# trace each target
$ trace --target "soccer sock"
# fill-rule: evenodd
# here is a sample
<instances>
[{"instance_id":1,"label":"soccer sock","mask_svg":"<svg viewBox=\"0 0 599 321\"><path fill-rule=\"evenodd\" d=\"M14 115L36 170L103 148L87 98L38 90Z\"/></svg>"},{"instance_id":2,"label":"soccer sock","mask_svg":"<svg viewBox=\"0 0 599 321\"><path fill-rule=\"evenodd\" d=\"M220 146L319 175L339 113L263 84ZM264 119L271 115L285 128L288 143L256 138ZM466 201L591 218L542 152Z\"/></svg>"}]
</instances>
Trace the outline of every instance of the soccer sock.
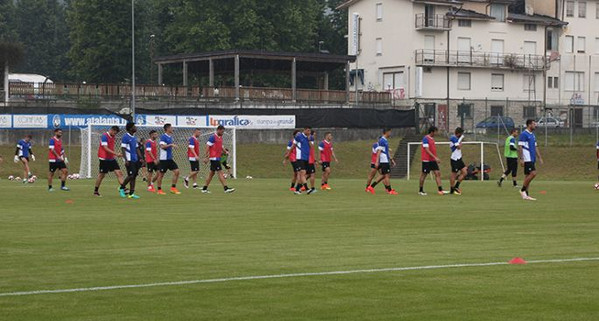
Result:
<instances>
[{"instance_id":1,"label":"soccer sock","mask_svg":"<svg viewBox=\"0 0 599 321\"><path fill-rule=\"evenodd\" d=\"M207 190L208 188L209 187L205 185L204 187L203 185L203 190Z\"/></svg>"},{"instance_id":2,"label":"soccer sock","mask_svg":"<svg viewBox=\"0 0 599 321\"><path fill-rule=\"evenodd\" d=\"M295 187L295 183L292 182L291 184L291 188L294 188Z\"/></svg>"},{"instance_id":3,"label":"soccer sock","mask_svg":"<svg viewBox=\"0 0 599 321\"><path fill-rule=\"evenodd\" d=\"M443 191L443 187L442 186L438 186L438 191Z\"/></svg>"},{"instance_id":4,"label":"soccer sock","mask_svg":"<svg viewBox=\"0 0 599 321\"><path fill-rule=\"evenodd\" d=\"M65 181L61 181L61 187L65 187L66 183Z\"/></svg>"},{"instance_id":5,"label":"soccer sock","mask_svg":"<svg viewBox=\"0 0 599 321\"><path fill-rule=\"evenodd\" d=\"M301 189L301 184L299 183L298 182L295 188L298 193Z\"/></svg>"},{"instance_id":6,"label":"soccer sock","mask_svg":"<svg viewBox=\"0 0 599 321\"><path fill-rule=\"evenodd\" d=\"M224 186L224 189L225 191L229 189L229 187L228 186Z\"/></svg>"},{"instance_id":7,"label":"soccer sock","mask_svg":"<svg viewBox=\"0 0 599 321\"><path fill-rule=\"evenodd\" d=\"M419 188L419 192L423 193L424 191L423 186L420 186Z\"/></svg>"},{"instance_id":8,"label":"soccer sock","mask_svg":"<svg viewBox=\"0 0 599 321\"><path fill-rule=\"evenodd\" d=\"M517 181L515 180L513 180L513 186L517 186Z\"/></svg>"},{"instance_id":9,"label":"soccer sock","mask_svg":"<svg viewBox=\"0 0 599 321\"><path fill-rule=\"evenodd\" d=\"M127 185L121 184L120 187L121 190L125 190L126 186Z\"/></svg>"},{"instance_id":10,"label":"soccer sock","mask_svg":"<svg viewBox=\"0 0 599 321\"><path fill-rule=\"evenodd\" d=\"M373 182L370 186L374 188L375 187L378 185L378 182Z\"/></svg>"},{"instance_id":11,"label":"soccer sock","mask_svg":"<svg viewBox=\"0 0 599 321\"><path fill-rule=\"evenodd\" d=\"M176 184L172 184L171 188L172 186L172 188L176 188Z\"/></svg>"},{"instance_id":12,"label":"soccer sock","mask_svg":"<svg viewBox=\"0 0 599 321\"><path fill-rule=\"evenodd\" d=\"M306 183L307 184L303 184L303 186L307 191L308 187L308 184Z\"/></svg>"},{"instance_id":13,"label":"soccer sock","mask_svg":"<svg viewBox=\"0 0 599 321\"><path fill-rule=\"evenodd\" d=\"M52 185L48 185L48 189L52 189Z\"/></svg>"},{"instance_id":14,"label":"soccer sock","mask_svg":"<svg viewBox=\"0 0 599 321\"><path fill-rule=\"evenodd\" d=\"M389 185L385 185L385 189L388 191L391 191L391 186Z\"/></svg>"},{"instance_id":15,"label":"soccer sock","mask_svg":"<svg viewBox=\"0 0 599 321\"><path fill-rule=\"evenodd\" d=\"M129 192L129 195L134 195L134 191L132 188Z\"/></svg>"},{"instance_id":16,"label":"soccer sock","mask_svg":"<svg viewBox=\"0 0 599 321\"><path fill-rule=\"evenodd\" d=\"M94 192L97 193L99 192L99 187L95 187Z\"/></svg>"},{"instance_id":17,"label":"soccer sock","mask_svg":"<svg viewBox=\"0 0 599 321\"><path fill-rule=\"evenodd\" d=\"M454 187L454 189L459 189L460 183L461 182L457 182Z\"/></svg>"}]
</instances>

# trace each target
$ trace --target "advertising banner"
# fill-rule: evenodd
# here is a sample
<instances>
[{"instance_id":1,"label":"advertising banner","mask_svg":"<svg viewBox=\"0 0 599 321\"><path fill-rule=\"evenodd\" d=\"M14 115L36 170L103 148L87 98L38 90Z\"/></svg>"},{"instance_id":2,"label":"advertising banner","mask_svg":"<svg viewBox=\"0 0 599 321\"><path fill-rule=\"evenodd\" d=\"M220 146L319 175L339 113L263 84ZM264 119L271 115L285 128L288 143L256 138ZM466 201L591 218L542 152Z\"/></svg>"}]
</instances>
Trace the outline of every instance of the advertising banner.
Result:
<instances>
[{"instance_id":1,"label":"advertising banner","mask_svg":"<svg viewBox=\"0 0 599 321\"><path fill-rule=\"evenodd\" d=\"M0 128L12 128L12 115L6 114L1 114L0 117Z\"/></svg>"},{"instance_id":2,"label":"advertising banner","mask_svg":"<svg viewBox=\"0 0 599 321\"><path fill-rule=\"evenodd\" d=\"M48 128L48 115L13 115L13 128Z\"/></svg>"},{"instance_id":3,"label":"advertising banner","mask_svg":"<svg viewBox=\"0 0 599 321\"><path fill-rule=\"evenodd\" d=\"M275 116L277 115L270 116L252 115L208 115L206 126L215 127L222 125L226 127L235 127L239 129L291 129L296 127L296 115Z\"/></svg>"}]
</instances>

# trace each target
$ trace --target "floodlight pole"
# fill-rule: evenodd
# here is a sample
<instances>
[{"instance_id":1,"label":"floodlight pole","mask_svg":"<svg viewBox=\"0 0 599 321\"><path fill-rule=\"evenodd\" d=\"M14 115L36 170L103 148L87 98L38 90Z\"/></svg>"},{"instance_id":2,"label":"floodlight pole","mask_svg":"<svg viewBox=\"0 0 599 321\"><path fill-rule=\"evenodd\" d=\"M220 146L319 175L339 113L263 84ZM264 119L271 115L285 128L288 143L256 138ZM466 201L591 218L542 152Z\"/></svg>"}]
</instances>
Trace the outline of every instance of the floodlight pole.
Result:
<instances>
[{"instance_id":1,"label":"floodlight pole","mask_svg":"<svg viewBox=\"0 0 599 321\"><path fill-rule=\"evenodd\" d=\"M134 1L136 0L131 0L132 17L131 24L132 49L131 55L132 53L132 81L131 104L131 113L132 121L135 122L135 102L136 98L135 93L136 89L135 74L135 21L135 12Z\"/></svg>"}]
</instances>

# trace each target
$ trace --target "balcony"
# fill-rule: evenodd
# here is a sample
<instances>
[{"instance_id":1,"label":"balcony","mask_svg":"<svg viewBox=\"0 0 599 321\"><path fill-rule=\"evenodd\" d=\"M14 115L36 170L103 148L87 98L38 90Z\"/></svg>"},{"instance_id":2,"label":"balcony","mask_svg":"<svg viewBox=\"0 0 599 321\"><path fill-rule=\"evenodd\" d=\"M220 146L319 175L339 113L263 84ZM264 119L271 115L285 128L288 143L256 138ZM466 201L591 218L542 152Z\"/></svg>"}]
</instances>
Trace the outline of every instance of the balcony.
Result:
<instances>
[{"instance_id":1,"label":"balcony","mask_svg":"<svg viewBox=\"0 0 599 321\"><path fill-rule=\"evenodd\" d=\"M485 52L463 51L429 50L417 50L415 53L415 62L417 66L436 67L450 67L473 68L500 69L511 70L534 71L542 71L549 69L549 62L541 55L516 54L510 53L506 54Z\"/></svg>"},{"instance_id":2,"label":"balcony","mask_svg":"<svg viewBox=\"0 0 599 321\"><path fill-rule=\"evenodd\" d=\"M429 31L445 31L451 29L451 20L445 15L425 15L424 13L420 13L415 15L415 26L416 30Z\"/></svg>"}]
</instances>

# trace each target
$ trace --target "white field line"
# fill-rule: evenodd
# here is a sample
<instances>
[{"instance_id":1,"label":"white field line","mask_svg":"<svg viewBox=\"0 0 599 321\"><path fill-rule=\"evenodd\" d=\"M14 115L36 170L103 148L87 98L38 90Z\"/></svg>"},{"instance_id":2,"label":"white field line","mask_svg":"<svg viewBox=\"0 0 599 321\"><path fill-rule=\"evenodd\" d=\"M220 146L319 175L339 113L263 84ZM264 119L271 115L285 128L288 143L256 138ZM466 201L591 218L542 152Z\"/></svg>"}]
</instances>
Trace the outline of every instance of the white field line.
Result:
<instances>
[{"instance_id":1,"label":"white field line","mask_svg":"<svg viewBox=\"0 0 599 321\"><path fill-rule=\"evenodd\" d=\"M176 286L198 284L254 280L288 278L318 276L357 274L364 274L390 272L457 268L498 266L510 264L506 262L492 262L488 263L475 263L421 266L369 269L321 272L313 272L252 276L247 276L223 278L195 280L166 282L126 285L119 285L94 287L48 290L40 290L0 293L0 297L4 297L25 296L43 294L55 294L79 292L90 292L137 288ZM599 261L599 257L589 257L587 258L554 259L526 261L529 264L554 263L580 262L587 261Z\"/></svg>"}]
</instances>

